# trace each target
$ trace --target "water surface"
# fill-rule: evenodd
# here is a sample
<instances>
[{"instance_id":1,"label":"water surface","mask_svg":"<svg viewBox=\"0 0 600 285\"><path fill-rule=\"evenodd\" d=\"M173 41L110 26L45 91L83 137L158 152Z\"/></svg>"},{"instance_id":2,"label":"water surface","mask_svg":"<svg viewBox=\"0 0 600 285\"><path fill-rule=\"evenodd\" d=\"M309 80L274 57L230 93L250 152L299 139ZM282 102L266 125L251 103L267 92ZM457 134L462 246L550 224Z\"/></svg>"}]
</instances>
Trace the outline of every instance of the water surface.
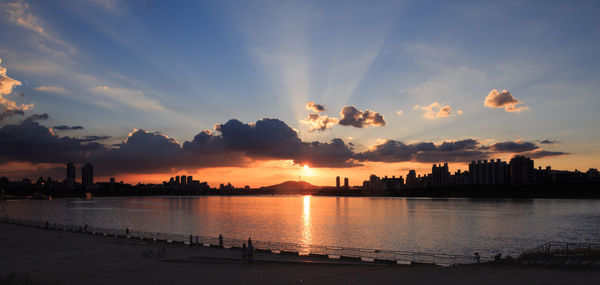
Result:
<instances>
[{"instance_id":1,"label":"water surface","mask_svg":"<svg viewBox=\"0 0 600 285\"><path fill-rule=\"evenodd\" d=\"M222 234L226 237L245 239L251 237L256 240L292 242L296 243L353 247L471 255L476 251L488 256L498 252L514 255L547 241L559 241L600 243L600 200L533 199L529 200L449 199L347 197L282 196L201 196L197 197L140 197L96 198L91 200L71 199L59 199L50 201L28 200L19 200L0 202L0 214L15 218L115 228L125 228L146 231L215 236Z\"/></svg>"}]
</instances>

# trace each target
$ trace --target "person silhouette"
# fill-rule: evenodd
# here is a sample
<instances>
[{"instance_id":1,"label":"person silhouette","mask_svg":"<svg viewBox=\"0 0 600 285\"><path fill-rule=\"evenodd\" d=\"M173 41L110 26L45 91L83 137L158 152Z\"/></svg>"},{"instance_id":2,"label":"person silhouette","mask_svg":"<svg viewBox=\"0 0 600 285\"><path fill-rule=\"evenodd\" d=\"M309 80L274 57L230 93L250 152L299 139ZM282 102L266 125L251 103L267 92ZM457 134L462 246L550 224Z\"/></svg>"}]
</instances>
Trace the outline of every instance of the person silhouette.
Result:
<instances>
[{"instance_id":1,"label":"person silhouette","mask_svg":"<svg viewBox=\"0 0 600 285\"><path fill-rule=\"evenodd\" d=\"M242 247L242 253L241 262L243 265L246 261L247 257L247 250L248 250L245 242Z\"/></svg>"},{"instance_id":2,"label":"person silhouette","mask_svg":"<svg viewBox=\"0 0 600 285\"><path fill-rule=\"evenodd\" d=\"M223 248L223 238L222 234L219 234L218 241L219 239L219 247L222 248Z\"/></svg>"}]
</instances>

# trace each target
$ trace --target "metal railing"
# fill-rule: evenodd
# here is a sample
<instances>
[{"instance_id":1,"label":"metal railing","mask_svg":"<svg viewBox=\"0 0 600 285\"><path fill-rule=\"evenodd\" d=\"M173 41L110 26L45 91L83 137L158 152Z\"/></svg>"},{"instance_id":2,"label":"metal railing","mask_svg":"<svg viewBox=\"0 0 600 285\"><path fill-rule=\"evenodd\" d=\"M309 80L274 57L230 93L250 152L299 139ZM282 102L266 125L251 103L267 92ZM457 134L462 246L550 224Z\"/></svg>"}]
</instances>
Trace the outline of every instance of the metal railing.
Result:
<instances>
[{"instance_id":1,"label":"metal railing","mask_svg":"<svg viewBox=\"0 0 600 285\"><path fill-rule=\"evenodd\" d=\"M400 251L356 248L333 246L300 244L285 242L277 242L253 240L253 246L258 250L274 253L315 256L336 259L353 259L359 261L399 264L407 264L420 263L450 266L462 264L472 264L490 260L473 256L429 253ZM98 235L174 243L190 244L190 236L188 235L130 230L126 229L116 229L91 226L86 226L23 220L4 217L0 217L0 222L62 231L83 232ZM247 241L242 239L224 238L221 246L218 238L206 236L192 236L192 244L197 246L235 248L241 248Z\"/></svg>"},{"instance_id":2,"label":"metal railing","mask_svg":"<svg viewBox=\"0 0 600 285\"><path fill-rule=\"evenodd\" d=\"M569 256L600 256L600 244L594 243L579 243L561 242L551 241L543 244L533 249L524 252L522 256L533 255L560 256L568 257Z\"/></svg>"}]
</instances>

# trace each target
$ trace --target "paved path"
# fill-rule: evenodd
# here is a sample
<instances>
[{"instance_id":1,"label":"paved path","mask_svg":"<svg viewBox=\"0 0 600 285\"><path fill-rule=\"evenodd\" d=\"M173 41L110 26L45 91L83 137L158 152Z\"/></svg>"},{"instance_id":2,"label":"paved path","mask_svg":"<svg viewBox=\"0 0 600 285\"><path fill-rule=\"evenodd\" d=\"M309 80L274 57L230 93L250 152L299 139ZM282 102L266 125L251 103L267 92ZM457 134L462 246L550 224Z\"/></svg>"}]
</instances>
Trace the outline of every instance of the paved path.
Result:
<instances>
[{"instance_id":1,"label":"paved path","mask_svg":"<svg viewBox=\"0 0 600 285\"><path fill-rule=\"evenodd\" d=\"M77 233L46 230L0 223L0 283L6 283L11 278L8 274L15 271L18 281L28 280L32 284L234 284L372 284L376 283L393 284L403 283L410 284L594 284L600 284L600 272L591 270L482 266L437 267L433 266L397 266L358 264L334 260L272 254L257 254L253 265L240 264L240 251L200 247L190 248L181 245L167 246L167 258L142 258L142 252L149 249L158 250L163 244L150 244L136 240L104 237Z\"/></svg>"}]
</instances>

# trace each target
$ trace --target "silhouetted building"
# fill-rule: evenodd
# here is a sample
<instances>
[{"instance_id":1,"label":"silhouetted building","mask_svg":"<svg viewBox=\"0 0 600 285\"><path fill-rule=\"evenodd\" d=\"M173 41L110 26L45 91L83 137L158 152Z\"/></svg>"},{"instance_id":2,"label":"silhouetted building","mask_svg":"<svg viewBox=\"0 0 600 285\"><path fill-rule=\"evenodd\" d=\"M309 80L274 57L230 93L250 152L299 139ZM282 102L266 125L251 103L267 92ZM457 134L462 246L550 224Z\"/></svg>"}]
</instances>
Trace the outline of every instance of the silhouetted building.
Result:
<instances>
[{"instance_id":1,"label":"silhouetted building","mask_svg":"<svg viewBox=\"0 0 600 285\"><path fill-rule=\"evenodd\" d=\"M181 185L185 185L187 183L187 179L186 175L182 175L181 178Z\"/></svg>"},{"instance_id":2,"label":"silhouetted building","mask_svg":"<svg viewBox=\"0 0 600 285\"><path fill-rule=\"evenodd\" d=\"M340 176L337 176L336 179L336 188L340 188Z\"/></svg>"},{"instance_id":3,"label":"silhouetted building","mask_svg":"<svg viewBox=\"0 0 600 285\"><path fill-rule=\"evenodd\" d=\"M533 174L534 170L534 161L528 157L520 156L515 156L510 161L510 171L511 183L516 184L527 184L533 182L534 176Z\"/></svg>"},{"instance_id":4,"label":"silhouetted building","mask_svg":"<svg viewBox=\"0 0 600 285\"><path fill-rule=\"evenodd\" d=\"M191 176L187 176L187 183L188 185L192 183L193 179L193 176L189 175Z\"/></svg>"},{"instance_id":5,"label":"silhouetted building","mask_svg":"<svg viewBox=\"0 0 600 285\"><path fill-rule=\"evenodd\" d=\"M70 190L74 189L75 187L75 183L76 169L74 164L72 163L74 162L68 162L66 166L66 188Z\"/></svg>"},{"instance_id":6,"label":"silhouetted building","mask_svg":"<svg viewBox=\"0 0 600 285\"><path fill-rule=\"evenodd\" d=\"M448 163L444 163L444 165L438 165L434 164L432 168L432 186L435 187L443 187L449 185L450 175L448 168Z\"/></svg>"},{"instance_id":7,"label":"silhouetted building","mask_svg":"<svg viewBox=\"0 0 600 285\"><path fill-rule=\"evenodd\" d=\"M510 168L507 163L497 159L496 161L492 160L489 161L485 160L482 161L478 160L477 162L473 161L469 165L469 177L470 183L475 185L480 184L504 184L509 182L510 172Z\"/></svg>"},{"instance_id":8,"label":"silhouetted building","mask_svg":"<svg viewBox=\"0 0 600 285\"><path fill-rule=\"evenodd\" d=\"M175 179L175 184L178 185L180 184L180 176L176 176Z\"/></svg>"},{"instance_id":9,"label":"silhouetted building","mask_svg":"<svg viewBox=\"0 0 600 285\"><path fill-rule=\"evenodd\" d=\"M409 171L406 178L406 187L409 188L415 188L417 185L417 180L416 171L414 170L409 170Z\"/></svg>"},{"instance_id":10,"label":"silhouetted building","mask_svg":"<svg viewBox=\"0 0 600 285\"><path fill-rule=\"evenodd\" d=\"M344 179L344 188L349 188L349 179L350 178L346 177Z\"/></svg>"},{"instance_id":11,"label":"silhouetted building","mask_svg":"<svg viewBox=\"0 0 600 285\"><path fill-rule=\"evenodd\" d=\"M91 186L94 184L93 179L93 166L89 163L82 167L82 184L85 188L87 186Z\"/></svg>"},{"instance_id":12,"label":"silhouetted building","mask_svg":"<svg viewBox=\"0 0 600 285\"><path fill-rule=\"evenodd\" d=\"M404 180L402 176L397 177L393 176L390 178L386 176L385 177L381 179L382 185L383 185L383 189L392 190L399 190L404 187Z\"/></svg>"}]
</instances>

